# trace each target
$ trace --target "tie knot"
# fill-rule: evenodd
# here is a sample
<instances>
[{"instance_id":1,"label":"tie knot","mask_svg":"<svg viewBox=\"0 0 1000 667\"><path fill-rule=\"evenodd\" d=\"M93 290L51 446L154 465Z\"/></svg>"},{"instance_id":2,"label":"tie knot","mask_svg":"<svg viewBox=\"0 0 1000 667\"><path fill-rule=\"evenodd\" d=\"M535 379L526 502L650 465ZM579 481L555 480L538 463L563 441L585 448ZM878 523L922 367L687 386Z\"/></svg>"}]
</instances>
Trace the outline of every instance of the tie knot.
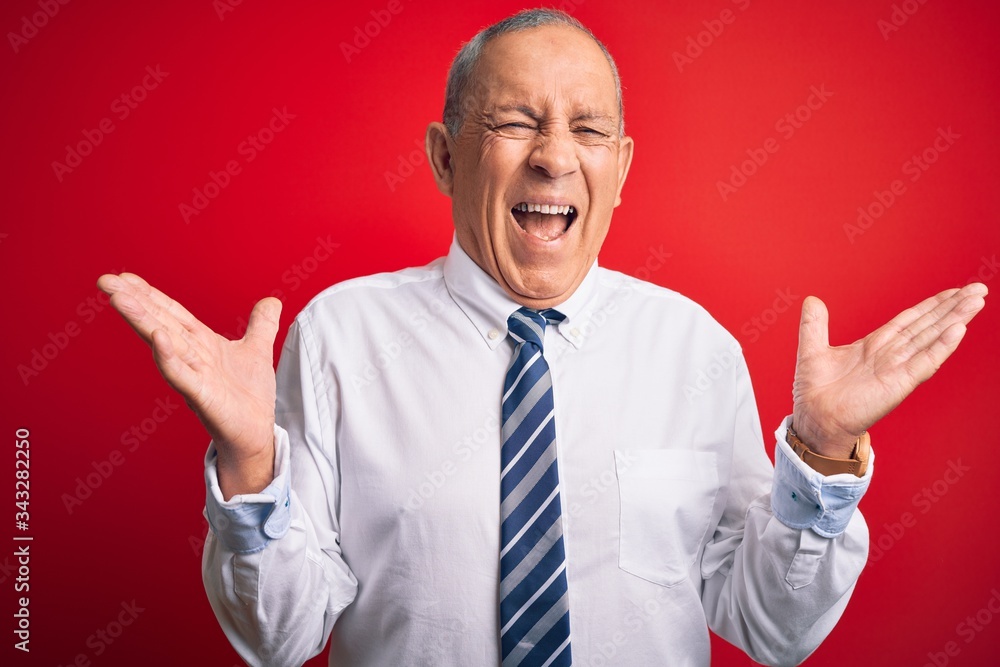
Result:
<instances>
[{"instance_id":1,"label":"tie knot","mask_svg":"<svg viewBox=\"0 0 1000 667\"><path fill-rule=\"evenodd\" d=\"M525 307L521 307L508 317L508 331L510 336L519 344L526 342L531 343L542 349L545 329L547 323L558 323L565 319L565 315L554 309L536 310Z\"/></svg>"}]
</instances>

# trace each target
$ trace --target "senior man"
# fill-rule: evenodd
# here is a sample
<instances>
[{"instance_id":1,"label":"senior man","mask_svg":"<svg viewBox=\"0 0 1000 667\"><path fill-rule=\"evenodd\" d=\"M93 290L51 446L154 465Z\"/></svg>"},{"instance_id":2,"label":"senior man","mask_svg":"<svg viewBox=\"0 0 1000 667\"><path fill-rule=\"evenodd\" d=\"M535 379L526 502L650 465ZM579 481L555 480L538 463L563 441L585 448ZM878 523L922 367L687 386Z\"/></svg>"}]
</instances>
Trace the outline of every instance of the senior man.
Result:
<instances>
[{"instance_id":1,"label":"senior man","mask_svg":"<svg viewBox=\"0 0 1000 667\"><path fill-rule=\"evenodd\" d=\"M857 507L874 469L866 430L932 373L957 346L968 322L984 306L985 286L976 284L943 292L905 311L862 341L835 349L827 344L827 309L812 296L803 305L792 415L777 427L776 467L767 460L747 368L737 342L693 302L671 291L598 267L596 260L629 171L634 141L623 133L621 90L613 59L587 29L562 12L532 9L480 32L457 56L449 74L443 123L430 123L425 141L436 184L452 200L455 238L447 256L424 267L348 281L322 292L298 315L288 334L275 380L271 354L281 304L273 298L256 304L245 339L230 342L214 334L176 303L134 275L104 276L99 282L115 306L149 344L164 378L186 397L214 440L206 458L207 512L212 530L205 547L204 580L213 608L235 648L252 665L295 665L320 652L332 632L331 665L709 665L709 627L764 664L795 664L812 652L839 619L866 559L869 534ZM722 357L725 372L695 396L682 390ZM406 341L398 356L378 363L377 377L363 371L389 341Z\"/></svg>"}]
</instances>

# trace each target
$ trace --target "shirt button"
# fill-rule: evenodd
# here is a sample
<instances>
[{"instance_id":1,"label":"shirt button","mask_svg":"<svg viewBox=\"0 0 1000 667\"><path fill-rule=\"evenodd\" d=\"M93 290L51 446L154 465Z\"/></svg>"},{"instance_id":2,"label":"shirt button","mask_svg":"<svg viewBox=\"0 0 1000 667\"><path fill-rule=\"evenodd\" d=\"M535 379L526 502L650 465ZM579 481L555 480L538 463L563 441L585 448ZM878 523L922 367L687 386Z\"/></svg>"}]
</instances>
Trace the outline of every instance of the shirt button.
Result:
<instances>
[{"instance_id":1,"label":"shirt button","mask_svg":"<svg viewBox=\"0 0 1000 667\"><path fill-rule=\"evenodd\" d=\"M573 328L570 332L573 337L578 338L581 336L581 331L577 328Z\"/></svg>"},{"instance_id":2,"label":"shirt button","mask_svg":"<svg viewBox=\"0 0 1000 667\"><path fill-rule=\"evenodd\" d=\"M495 328L492 328L488 333L488 339L493 340L497 339L500 334L499 330Z\"/></svg>"}]
</instances>

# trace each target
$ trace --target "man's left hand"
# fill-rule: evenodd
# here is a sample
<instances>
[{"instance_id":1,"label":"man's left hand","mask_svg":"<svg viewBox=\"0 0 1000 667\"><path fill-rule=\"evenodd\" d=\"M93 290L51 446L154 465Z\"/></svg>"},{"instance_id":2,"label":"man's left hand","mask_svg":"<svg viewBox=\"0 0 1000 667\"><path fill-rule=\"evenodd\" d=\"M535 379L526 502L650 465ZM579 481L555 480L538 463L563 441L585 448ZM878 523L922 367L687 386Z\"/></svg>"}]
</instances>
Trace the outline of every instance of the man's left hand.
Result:
<instances>
[{"instance_id":1,"label":"man's left hand","mask_svg":"<svg viewBox=\"0 0 1000 667\"><path fill-rule=\"evenodd\" d=\"M831 458L848 459L860 435L894 408L921 383L930 378L957 347L966 332L966 325L985 305L986 285L973 283L961 288L946 290L902 312L886 324L864 338L846 346L829 346L827 308L820 299L810 296L803 301L798 352L793 388L793 426L800 439L814 452Z\"/></svg>"}]
</instances>

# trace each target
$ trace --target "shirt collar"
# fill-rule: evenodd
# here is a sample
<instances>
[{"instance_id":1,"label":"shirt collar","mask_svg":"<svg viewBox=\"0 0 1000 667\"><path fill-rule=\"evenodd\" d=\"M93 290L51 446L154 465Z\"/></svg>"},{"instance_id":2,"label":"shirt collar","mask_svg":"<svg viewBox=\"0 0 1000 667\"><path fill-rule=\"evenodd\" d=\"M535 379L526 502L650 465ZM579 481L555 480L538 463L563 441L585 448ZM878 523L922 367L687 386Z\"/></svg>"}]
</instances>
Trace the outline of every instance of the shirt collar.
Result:
<instances>
[{"instance_id":1,"label":"shirt collar","mask_svg":"<svg viewBox=\"0 0 1000 667\"><path fill-rule=\"evenodd\" d=\"M452 243L444 263L444 279L449 293L479 332L490 349L495 349L507 336L507 318L521 306L510 297L496 281L473 261L458 243L457 236L453 236ZM566 317L557 327L562 336L578 349L583 344L584 336L580 328L574 324L589 320L596 295L598 266L596 259L585 278L569 298L554 307Z\"/></svg>"}]
</instances>

